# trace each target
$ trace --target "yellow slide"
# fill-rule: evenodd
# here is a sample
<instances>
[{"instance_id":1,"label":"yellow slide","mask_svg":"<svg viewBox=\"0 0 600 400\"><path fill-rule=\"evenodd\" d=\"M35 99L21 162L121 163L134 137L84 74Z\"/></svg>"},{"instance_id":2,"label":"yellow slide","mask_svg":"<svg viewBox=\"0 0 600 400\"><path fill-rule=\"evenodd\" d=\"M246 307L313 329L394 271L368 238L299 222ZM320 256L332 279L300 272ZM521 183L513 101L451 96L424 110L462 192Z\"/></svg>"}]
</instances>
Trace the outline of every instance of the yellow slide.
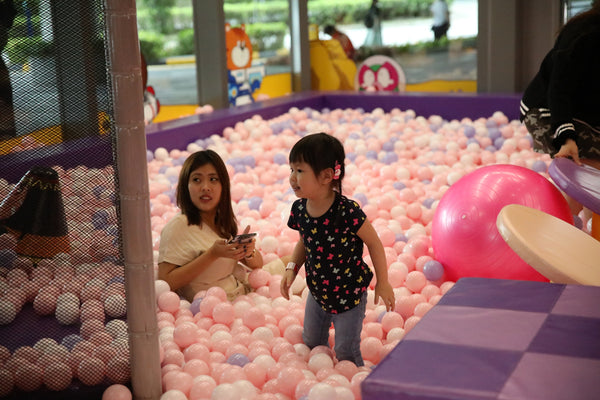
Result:
<instances>
[{"instance_id":1,"label":"yellow slide","mask_svg":"<svg viewBox=\"0 0 600 400\"><path fill-rule=\"evenodd\" d=\"M310 40L310 47L311 71L312 90L354 90L354 79L356 72L356 65L352 60L348 59L341 46L337 40L332 39L324 41L320 40Z\"/></svg>"}]
</instances>

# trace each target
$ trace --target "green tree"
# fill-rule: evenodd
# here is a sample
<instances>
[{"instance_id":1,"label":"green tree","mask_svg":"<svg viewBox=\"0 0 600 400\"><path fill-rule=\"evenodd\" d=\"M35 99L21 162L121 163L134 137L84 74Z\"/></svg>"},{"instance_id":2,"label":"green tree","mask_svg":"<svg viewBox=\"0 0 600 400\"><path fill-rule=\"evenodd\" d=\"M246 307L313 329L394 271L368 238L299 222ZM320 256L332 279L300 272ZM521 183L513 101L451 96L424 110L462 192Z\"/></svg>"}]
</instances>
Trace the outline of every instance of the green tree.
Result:
<instances>
[{"instance_id":1,"label":"green tree","mask_svg":"<svg viewBox=\"0 0 600 400\"><path fill-rule=\"evenodd\" d=\"M172 14L172 8L176 5L176 0L143 0L141 2L148 11L154 30L163 34L169 34L174 33L175 29Z\"/></svg>"}]
</instances>

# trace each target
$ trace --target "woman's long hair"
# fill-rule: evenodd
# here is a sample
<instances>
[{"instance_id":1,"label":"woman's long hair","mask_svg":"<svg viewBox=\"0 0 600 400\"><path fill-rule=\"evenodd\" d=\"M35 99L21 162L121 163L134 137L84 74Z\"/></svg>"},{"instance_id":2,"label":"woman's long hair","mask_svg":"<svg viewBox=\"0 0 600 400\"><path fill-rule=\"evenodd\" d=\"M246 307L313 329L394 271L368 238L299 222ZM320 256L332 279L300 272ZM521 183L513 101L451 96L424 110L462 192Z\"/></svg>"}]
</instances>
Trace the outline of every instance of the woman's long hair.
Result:
<instances>
[{"instance_id":1,"label":"woman's long hair","mask_svg":"<svg viewBox=\"0 0 600 400\"><path fill-rule=\"evenodd\" d=\"M176 201L178 206L181 210L182 214L186 216L190 225L202 225L202 218L200 210L193 203L189 191L188 186L191 173L198 168L207 164L212 164L215 168L222 186L221 195L218 205L214 223L219 231L218 234L222 237L227 238L237 234L237 221L234 214L231 201L230 181L227 169L221 157L215 152L211 150L203 150L191 154L185 161L180 172L176 194Z\"/></svg>"}]
</instances>

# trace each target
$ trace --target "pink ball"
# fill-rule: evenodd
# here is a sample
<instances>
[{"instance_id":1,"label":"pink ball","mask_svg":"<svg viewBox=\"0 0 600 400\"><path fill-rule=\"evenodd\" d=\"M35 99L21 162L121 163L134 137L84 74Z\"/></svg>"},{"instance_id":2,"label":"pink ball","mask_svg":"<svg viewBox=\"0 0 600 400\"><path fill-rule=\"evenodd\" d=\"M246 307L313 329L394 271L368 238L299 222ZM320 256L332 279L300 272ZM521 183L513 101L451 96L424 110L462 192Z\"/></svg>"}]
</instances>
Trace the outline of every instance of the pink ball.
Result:
<instances>
[{"instance_id":1,"label":"pink ball","mask_svg":"<svg viewBox=\"0 0 600 400\"><path fill-rule=\"evenodd\" d=\"M395 288L397 288L401 286L404 282L405 278L408 274L399 269L389 269L388 272L388 280L391 286Z\"/></svg>"},{"instance_id":2,"label":"pink ball","mask_svg":"<svg viewBox=\"0 0 600 400\"><path fill-rule=\"evenodd\" d=\"M432 226L432 243L435 257L444 267L448 279L454 281L463 277L476 277L525 280L547 281L547 279L527 264L505 243L496 226L497 215L506 204L519 204L538 209L573 224L573 219L568 204L558 189L542 175L523 167L500 164L482 167L464 176L451 186L441 199L437 207Z\"/></svg>"},{"instance_id":3,"label":"pink ball","mask_svg":"<svg viewBox=\"0 0 600 400\"><path fill-rule=\"evenodd\" d=\"M362 355L364 359L372 362L376 364L380 361L380 353L383 346L381 340L374 337L365 337L361 342L360 346Z\"/></svg>"},{"instance_id":4,"label":"pink ball","mask_svg":"<svg viewBox=\"0 0 600 400\"><path fill-rule=\"evenodd\" d=\"M383 331L387 334L391 330L395 328L402 328L404 324L404 320L402 316L397 312L386 312L382 318L381 324Z\"/></svg>"},{"instance_id":5,"label":"pink ball","mask_svg":"<svg viewBox=\"0 0 600 400\"><path fill-rule=\"evenodd\" d=\"M201 380L199 381L194 381L194 382L190 391L189 399L191 400L208 399L207 394L213 392L217 385L214 380Z\"/></svg>"},{"instance_id":6,"label":"pink ball","mask_svg":"<svg viewBox=\"0 0 600 400\"><path fill-rule=\"evenodd\" d=\"M411 271L407 276L405 283L405 286L409 289L414 292L420 292L424 288L427 283L427 279L423 273L418 271Z\"/></svg>"},{"instance_id":7,"label":"pink ball","mask_svg":"<svg viewBox=\"0 0 600 400\"><path fill-rule=\"evenodd\" d=\"M219 297L212 295L208 295L208 292L207 294L202 300L200 304L199 309L202 315L206 317L212 317L215 306L223 301Z\"/></svg>"},{"instance_id":8,"label":"pink ball","mask_svg":"<svg viewBox=\"0 0 600 400\"><path fill-rule=\"evenodd\" d=\"M308 378L299 382L294 393L295 399L301 399L308 398L308 395L313 386L314 386L318 383L319 383L316 379L312 379Z\"/></svg>"},{"instance_id":9,"label":"pink ball","mask_svg":"<svg viewBox=\"0 0 600 400\"><path fill-rule=\"evenodd\" d=\"M300 325L290 325L284 332L283 336L287 341L293 345L304 342L303 341L302 336L303 327Z\"/></svg>"},{"instance_id":10,"label":"pink ball","mask_svg":"<svg viewBox=\"0 0 600 400\"><path fill-rule=\"evenodd\" d=\"M102 396L102 400L132 400L132 394L128 387L124 385L120 384L113 384L104 391Z\"/></svg>"},{"instance_id":11,"label":"pink ball","mask_svg":"<svg viewBox=\"0 0 600 400\"><path fill-rule=\"evenodd\" d=\"M381 241L384 247L391 247L395 243L396 239L395 233L391 230L388 228L378 228L377 231Z\"/></svg>"},{"instance_id":12,"label":"pink ball","mask_svg":"<svg viewBox=\"0 0 600 400\"><path fill-rule=\"evenodd\" d=\"M331 357L326 353L316 353L309 358L308 365L309 369L314 373L317 373L319 370L327 368L333 368L333 361Z\"/></svg>"},{"instance_id":13,"label":"pink ball","mask_svg":"<svg viewBox=\"0 0 600 400\"><path fill-rule=\"evenodd\" d=\"M119 355L108 361L106 375L109 380L114 383L125 383L130 380L131 374L129 362L129 358L123 355Z\"/></svg>"},{"instance_id":14,"label":"pink ball","mask_svg":"<svg viewBox=\"0 0 600 400\"><path fill-rule=\"evenodd\" d=\"M176 312L179 308L180 302L179 296L174 292L169 291L161 294L157 300L159 308L163 311L172 313Z\"/></svg>"},{"instance_id":15,"label":"pink ball","mask_svg":"<svg viewBox=\"0 0 600 400\"><path fill-rule=\"evenodd\" d=\"M41 369L37 366L29 363L26 363L19 366L14 373L14 383L17 388L26 392L31 392L37 390L41 386L43 377Z\"/></svg>"},{"instance_id":16,"label":"pink ball","mask_svg":"<svg viewBox=\"0 0 600 400\"><path fill-rule=\"evenodd\" d=\"M165 375L163 379L164 387L165 391L174 390L178 390L182 392L187 396L191 389L193 382L193 378L190 374L183 372L179 371L175 371Z\"/></svg>"},{"instance_id":17,"label":"pink ball","mask_svg":"<svg viewBox=\"0 0 600 400\"><path fill-rule=\"evenodd\" d=\"M189 346L183 351L184 359L187 363L188 362L195 359L200 360L207 361L209 356L210 351L208 347L201 343L194 343Z\"/></svg>"},{"instance_id":18,"label":"pink ball","mask_svg":"<svg viewBox=\"0 0 600 400\"><path fill-rule=\"evenodd\" d=\"M90 386L94 386L99 384L104 378L106 366L100 359L91 357L86 359L82 360L77 369L77 376L80 381L84 384Z\"/></svg>"},{"instance_id":19,"label":"pink ball","mask_svg":"<svg viewBox=\"0 0 600 400\"><path fill-rule=\"evenodd\" d=\"M305 378L304 373L299 369L291 367L282 368L277 377L279 391L285 395L291 397L295 392L296 387L300 381Z\"/></svg>"},{"instance_id":20,"label":"pink ball","mask_svg":"<svg viewBox=\"0 0 600 400\"><path fill-rule=\"evenodd\" d=\"M173 339L178 346L183 349L196 342L198 329L196 325L192 322L185 322L180 324L174 329L173 334Z\"/></svg>"},{"instance_id":21,"label":"pink ball","mask_svg":"<svg viewBox=\"0 0 600 400\"><path fill-rule=\"evenodd\" d=\"M248 380L256 387L260 389L264 384L266 382L267 372L266 368L261 365L253 363L249 363L244 365L243 369Z\"/></svg>"},{"instance_id":22,"label":"pink ball","mask_svg":"<svg viewBox=\"0 0 600 400\"><path fill-rule=\"evenodd\" d=\"M259 327L264 326L266 321L263 313L260 309L256 307L251 307L253 308L248 309L246 313L242 318L243 323L249 328L253 330Z\"/></svg>"},{"instance_id":23,"label":"pink ball","mask_svg":"<svg viewBox=\"0 0 600 400\"><path fill-rule=\"evenodd\" d=\"M252 270L248 277L248 282L253 289L257 289L268 284L269 280L271 276L269 272L260 268Z\"/></svg>"},{"instance_id":24,"label":"pink ball","mask_svg":"<svg viewBox=\"0 0 600 400\"><path fill-rule=\"evenodd\" d=\"M212 315L215 322L221 324L230 325L234 320L235 316L234 307L231 303L227 302L223 302L216 305L213 309Z\"/></svg>"},{"instance_id":25,"label":"pink ball","mask_svg":"<svg viewBox=\"0 0 600 400\"><path fill-rule=\"evenodd\" d=\"M50 390L55 391L61 391L66 389L71 384L73 376L71 368L67 364L60 362L49 365L45 368L43 378L44 383Z\"/></svg>"},{"instance_id":26,"label":"pink ball","mask_svg":"<svg viewBox=\"0 0 600 400\"><path fill-rule=\"evenodd\" d=\"M227 294L224 289L218 286L214 286L209 288L206 292L206 297L210 296L214 296L216 297L222 301L227 301Z\"/></svg>"}]
</instances>

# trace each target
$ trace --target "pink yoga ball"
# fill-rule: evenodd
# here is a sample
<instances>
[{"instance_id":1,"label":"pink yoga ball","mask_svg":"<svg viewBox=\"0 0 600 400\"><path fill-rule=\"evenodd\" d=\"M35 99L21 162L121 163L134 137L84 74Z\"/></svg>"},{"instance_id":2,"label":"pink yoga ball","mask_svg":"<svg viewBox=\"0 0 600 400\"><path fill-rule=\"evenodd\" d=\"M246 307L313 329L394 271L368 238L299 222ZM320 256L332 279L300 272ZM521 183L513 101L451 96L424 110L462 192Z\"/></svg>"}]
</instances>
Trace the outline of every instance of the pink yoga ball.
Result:
<instances>
[{"instance_id":1,"label":"pink yoga ball","mask_svg":"<svg viewBox=\"0 0 600 400\"><path fill-rule=\"evenodd\" d=\"M519 204L540 210L573 224L573 219L568 204L560 192L547 178L527 168L505 164L482 167L464 176L451 186L441 199L435 213L431 232L434 256L443 266L448 280L455 281L463 277L475 277L522 280L548 281L547 279L523 261L505 242L498 231L496 225L497 216L503 207L510 204Z\"/></svg>"}]
</instances>

